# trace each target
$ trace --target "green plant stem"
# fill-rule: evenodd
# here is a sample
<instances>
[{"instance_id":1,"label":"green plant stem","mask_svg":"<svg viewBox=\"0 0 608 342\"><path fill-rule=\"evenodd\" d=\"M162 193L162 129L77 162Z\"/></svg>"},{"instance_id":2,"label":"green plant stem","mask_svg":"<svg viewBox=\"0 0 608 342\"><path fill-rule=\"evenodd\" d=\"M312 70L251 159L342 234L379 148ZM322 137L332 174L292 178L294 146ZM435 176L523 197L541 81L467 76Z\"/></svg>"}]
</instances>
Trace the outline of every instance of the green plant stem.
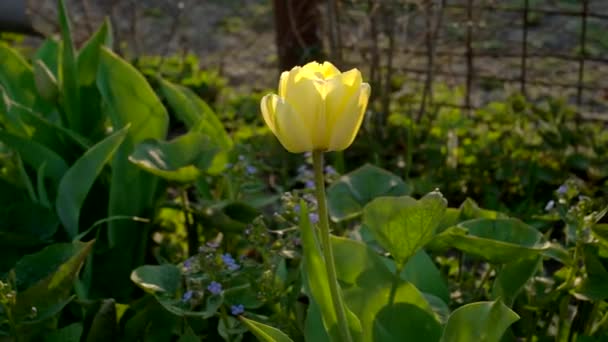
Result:
<instances>
[{"instance_id":1,"label":"green plant stem","mask_svg":"<svg viewBox=\"0 0 608 342\"><path fill-rule=\"evenodd\" d=\"M10 329L10 332L13 337L15 342L19 342L20 340L19 334L18 334L17 330L17 326L14 318L12 312L12 307L11 305L7 303L8 304L2 304L3 307L6 314Z\"/></svg>"},{"instance_id":2,"label":"green plant stem","mask_svg":"<svg viewBox=\"0 0 608 342\"><path fill-rule=\"evenodd\" d=\"M403 265L396 266L395 272L393 278L389 299L389 306L392 306L394 303L394 301L396 293L400 280L400 276L403 269L407 263L408 262L404 262Z\"/></svg>"},{"instance_id":3,"label":"green plant stem","mask_svg":"<svg viewBox=\"0 0 608 342\"><path fill-rule=\"evenodd\" d=\"M318 208L320 232L320 239L324 256L332 299L337 316L339 332L343 341L352 341L348 325L345 308L340 291L337 276L332 248L330 238L329 222L325 192L325 185L323 169L323 151L313 151L313 161L315 180L315 188Z\"/></svg>"},{"instance_id":4,"label":"green plant stem","mask_svg":"<svg viewBox=\"0 0 608 342\"><path fill-rule=\"evenodd\" d=\"M189 203L188 199L187 188L182 188L180 191L181 196L182 206L187 233L188 251L188 255L191 256L195 255L197 252L199 240L198 236L198 232L194 223L190 219L190 214Z\"/></svg>"},{"instance_id":5,"label":"green plant stem","mask_svg":"<svg viewBox=\"0 0 608 342\"><path fill-rule=\"evenodd\" d=\"M228 314L226 309L224 305L222 305L221 308L220 313L221 311L220 317L224 324L226 330L227 338L228 342L231 342L232 340L230 336L230 333L228 332L229 328Z\"/></svg>"}]
</instances>

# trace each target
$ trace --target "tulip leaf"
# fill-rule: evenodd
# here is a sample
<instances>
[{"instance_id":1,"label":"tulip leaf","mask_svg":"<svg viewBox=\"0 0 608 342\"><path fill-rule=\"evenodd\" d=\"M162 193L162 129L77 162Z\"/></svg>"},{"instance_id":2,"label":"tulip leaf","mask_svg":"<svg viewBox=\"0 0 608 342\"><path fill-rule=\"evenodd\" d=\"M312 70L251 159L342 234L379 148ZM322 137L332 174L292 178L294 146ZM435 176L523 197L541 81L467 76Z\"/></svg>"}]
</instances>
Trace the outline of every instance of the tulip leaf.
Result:
<instances>
[{"instance_id":1,"label":"tulip leaf","mask_svg":"<svg viewBox=\"0 0 608 342\"><path fill-rule=\"evenodd\" d=\"M115 129L131 124L127 137L116 152L111 162L112 173L110 185L109 204L109 216L145 216L154 204L159 178L142 170L127 159L137 145L147 139L165 139L168 131L168 115L162 103L141 73L131 65L106 48L101 46L98 71L96 83L104 103L103 109ZM132 221L114 220L108 223L108 240L111 248L115 248L111 254L119 261L111 267L117 276L113 286L116 296L127 295L132 289L128 274L137 266L143 263L146 228L144 224Z\"/></svg>"},{"instance_id":2,"label":"tulip leaf","mask_svg":"<svg viewBox=\"0 0 608 342\"><path fill-rule=\"evenodd\" d=\"M63 158L56 153L45 146L36 142L36 141L12 134L5 131L0 131L0 140L8 146L18 152L25 163L37 170L45 164L45 174L58 183L68 168L66 163Z\"/></svg>"},{"instance_id":3,"label":"tulip leaf","mask_svg":"<svg viewBox=\"0 0 608 342\"><path fill-rule=\"evenodd\" d=\"M108 20L106 19L101 26L85 44L80 51L77 58L78 84L79 88L81 112L86 114L87 122L81 134L90 137L95 140L100 139L105 135L105 121L107 117L103 111L100 91L96 86L97 73L100 57L100 48L103 46L111 47L112 43L112 37L111 28Z\"/></svg>"},{"instance_id":4,"label":"tulip leaf","mask_svg":"<svg viewBox=\"0 0 608 342\"><path fill-rule=\"evenodd\" d=\"M419 200L408 196L398 197L378 197L365 207L363 221L377 242L392 255L400 270L410 258L433 238L435 230L440 223L447 206L447 202L441 193L433 191Z\"/></svg>"},{"instance_id":5,"label":"tulip leaf","mask_svg":"<svg viewBox=\"0 0 608 342\"><path fill-rule=\"evenodd\" d=\"M64 175L59 185L56 203L56 207L57 213L70 237L73 238L77 235L79 228L79 224L80 210L89 191L98 175L104 166L111 158L125 138L128 131L128 126L127 126L98 143L85 152Z\"/></svg>"},{"instance_id":6,"label":"tulip leaf","mask_svg":"<svg viewBox=\"0 0 608 342\"><path fill-rule=\"evenodd\" d=\"M86 341L89 342L114 341L118 340L118 336L117 313L115 300L110 298L102 300L93 318L90 328L88 332Z\"/></svg>"},{"instance_id":7,"label":"tulip leaf","mask_svg":"<svg viewBox=\"0 0 608 342\"><path fill-rule=\"evenodd\" d=\"M218 149L211 142L207 136L197 132L191 132L177 138L170 142L166 142L155 139L146 140L139 144L129 158L134 164L147 171L166 180L181 183L192 183L200 176L201 172L207 170L211 163Z\"/></svg>"},{"instance_id":8,"label":"tulip leaf","mask_svg":"<svg viewBox=\"0 0 608 342\"><path fill-rule=\"evenodd\" d=\"M210 107L199 97L191 90L183 86L177 85L160 78L161 89L169 104L174 111L179 120L183 122L191 132L199 132L204 134L210 138L212 143L220 149L208 171L213 174L221 172L228 161L228 156L227 152L232 148L233 144L222 123Z\"/></svg>"},{"instance_id":9,"label":"tulip leaf","mask_svg":"<svg viewBox=\"0 0 608 342\"><path fill-rule=\"evenodd\" d=\"M307 206L305 202L301 200L300 207L300 223L299 227L302 240L304 257L302 268L302 273L308 293L312 298L320 311L324 327L333 340L339 340L340 336L338 328L337 314L334 307L332 299L325 261L321 253L321 250L309 219ZM345 307L350 331L352 336L356 339L361 333L362 328L357 316L346 307Z\"/></svg>"},{"instance_id":10,"label":"tulip leaf","mask_svg":"<svg viewBox=\"0 0 608 342\"><path fill-rule=\"evenodd\" d=\"M343 176L328 188L327 195L328 207L331 219L336 222L354 218L362 214L363 207L373 199L380 196L401 196L411 194L411 188L406 184L397 176L387 171L372 165L367 164L354 171Z\"/></svg>"},{"instance_id":11,"label":"tulip leaf","mask_svg":"<svg viewBox=\"0 0 608 342\"><path fill-rule=\"evenodd\" d=\"M261 341L266 342L289 342L293 340L287 336L287 335L278 329L268 325L248 319L240 315L239 319L249 330L252 333Z\"/></svg>"},{"instance_id":12,"label":"tulip leaf","mask_svg":"<svg viewBox=\"0 0 608 342\"><path fill-rule=\"evenodd\" d=\"M31 308L36 306L38 314L38 320L42 319L42 315L54 315L74 297L70 296L77 274L85 260L91 251L94 241L85 243L79 242L50 245L38 253L22 258L15 267L18 289L24 289L17 292L17 303L14 312L17 319L25 321L27 317L31 316ZM29 329L23 326L24 331Z\"/></svg>"},{"instance_id":13,"label":"tulip leaf","mask_svg":"<svg viewBox=\"0 0 608 342\"><path fill-rule=\"evenodd\" d=\"M462 222L456 226L449 228L435 237L434 243L459 249L466 253L480 257L496 264L508 263L521 258L531 258L552 248L551 244L541 242L542 234L532 227L516 219L510 218L488 219L483 218Z\"/></svg>"},{"instance_id":14,"label":"tulip leaf","mask_svg":"<svg viewBox=\"0 0 608 342\"><path fill-rule=\"evenodd\" d=\"M488 342L499 342L507 328L513 323L519 319L519 316L505 305L502 301L498 300L493 302L478 302L465 305L455 310L449 318L441 338L441 342L467 342L471 341Z\"/></svg>"},{"instance_id":15,"label":"tulip leaf","mask_svg":"<svg viewBox=\"0 0 608 342\"><path fill-rule=\"evenodd\" d=\"M81 113L80 102L80 94L78 84L78 73L76 56L76 52L71 35L71 29L67 11L64 0L59 0L58 6L59 14L59 21L62 40L62 47L60 56L61 66L59 69L59 83L62 87L61 92L61 101L65 110L67 122L64 122L69 128L81 134L85 126L86 116Z\"/></svg>"},{"instance_id":16,"label":"tulip leaf","mask_svg":"<svg viewBox=\"0 0 608 342\"><path fill-rule=\"evenodd\" d=\"M49 38L44 41L36 51L32 58L32 62L41 61L48 67L55 79L57 79L58 72L58 68L60 43L52 38Z\"/></svg>"},{"instance_id":17,"label":"tulip leaf","mask_svg":"<svg viewBox=\"0 0 608 342\"><path fill-rule=\"evenodd\" d=\"M13 127L20 127L18 112L20 107L12 103L17 103L24 106L45 114L49 112L51 108L48 103L37 94L34 78L33 69L27 62L16 50L3 43L0 43L0 83L0 105L3 101L6 108L5 113L6 117L11 123ZM22 130L18 132L24 133Z\"/></svg>"}]
</instances>

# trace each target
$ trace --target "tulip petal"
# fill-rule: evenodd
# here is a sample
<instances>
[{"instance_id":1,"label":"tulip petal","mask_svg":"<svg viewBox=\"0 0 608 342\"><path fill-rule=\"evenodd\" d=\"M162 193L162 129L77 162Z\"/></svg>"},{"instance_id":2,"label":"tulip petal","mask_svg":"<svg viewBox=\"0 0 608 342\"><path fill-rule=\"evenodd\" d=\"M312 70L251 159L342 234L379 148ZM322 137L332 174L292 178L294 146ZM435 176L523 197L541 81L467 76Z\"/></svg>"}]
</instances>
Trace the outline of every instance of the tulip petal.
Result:
<instances>
[{"instance_id":1,"label":"tulip petal","mask_svg":"<svg viewBox=\"0 0 608 342\"><path fill-rule=\"evenodd\" d=\"M360 73L357 69L353 69L340 75L332 78L326 82L324 92L325 104L327 116L327 120L326 124L329 130L333 130L338 120L344 115L346 110L354 110L358 101L359 94L362 82L362 78Z\"/></svg>"},{"instance_id":2,"label":"tulip petal","mask_svg":"<svg viewBox=\"0 0 608 342\"><path fill-rule=\"evenodd\" d=\"M285 97L286 90L287 84L287 80L289 76L290 72L286 71L285 71L281 73L281 74L279 82L278 95L281 97Z\"/></svg>"},{"instance_id":3,"label":"tulip petal","mask_svg":"<svg viewBox=\"0 0 608 342\"><path fill-rule=\"evenodd\" d=\"M309 75L314 76L321 79L327 79L340 74L340 71L331 63L326 61L321 64L315 61L306 64L301 68Z\"/></svg>"},{"instance_id":4,"label":"tulip petal","mask_svg":"<svg viewBox=\"0 0 608 342\"><path fill-rule=\"evenodd\" d=\"M276 110L277 104L280 98L275 94L266 94L262 99L260 103L260 107L263 117L266 124L275 135L277 134L276 129Z\"/></svg>"},{"instance_id":5,"label":"tulip petal","mask_svg":"<svg viewBox=\"0 0 608 342\"><path fill-rule=\"evenodd\" d=\"M291 105L279 97L276 106L275 118L276 126L276 130L275 134L281 143L289 152L297 153L313 151L313 146L311 136L311 132L308 127L307 123L303 120L302 116L295 112Z\"/></svg>"},{"instance_id":6,"label":"tulip petal","mask_svg":"<svg viewBox=\"0 0 608 342\"><path fill-rule=\"evenodd\" d=\"M366 83L362 83L357 96L352 98L348 105L344 110L342 115L337 119L332 127L332 134L329 145L328 151L340 151L345 149L351 145L356 136L362 122L372 88Z\"/></svg>"},{"instance_id":7,"label":"tulip petal","mask_svg":"<svg viewBox=\"0 0 608 342\"><path fill-rule=\"evenodd\" d=\"M323 105L323 100L319 91L324 82L316 78L311 78L303 68L294 68L285 76L280 85L284 89L281 97L292 107L296 114L300 116L306 128L310 131L316 126L315 119L316 115L320 110Z\"/></svg>"}]
</instances>

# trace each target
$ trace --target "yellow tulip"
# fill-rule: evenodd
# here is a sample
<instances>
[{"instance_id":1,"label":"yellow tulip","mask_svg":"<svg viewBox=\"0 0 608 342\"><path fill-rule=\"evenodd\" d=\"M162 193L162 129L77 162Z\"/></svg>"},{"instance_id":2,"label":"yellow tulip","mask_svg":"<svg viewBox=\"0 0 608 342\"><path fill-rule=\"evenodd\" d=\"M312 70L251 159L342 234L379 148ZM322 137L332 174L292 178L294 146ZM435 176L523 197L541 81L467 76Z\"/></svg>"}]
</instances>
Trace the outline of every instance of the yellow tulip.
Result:
<instances>
[{"instance_id":1,"label":"yellow tulip","mask_svg":"<svg viewBox=\"0 0 608 342\"><path fill-rule=\"evenodd\" d=\"M279 84L278 94L267 94L261 101L261 109L265 122L273 133L287 150L294 153L317 151L341 151L351 145L358 131L363 119L371 89L369 84L363 82L360 71L355 69L342 73L335 66L328 62L321 63L312 62L301 67L297 66L292 69L281 74Z\"/></svg>"}]
</instances>

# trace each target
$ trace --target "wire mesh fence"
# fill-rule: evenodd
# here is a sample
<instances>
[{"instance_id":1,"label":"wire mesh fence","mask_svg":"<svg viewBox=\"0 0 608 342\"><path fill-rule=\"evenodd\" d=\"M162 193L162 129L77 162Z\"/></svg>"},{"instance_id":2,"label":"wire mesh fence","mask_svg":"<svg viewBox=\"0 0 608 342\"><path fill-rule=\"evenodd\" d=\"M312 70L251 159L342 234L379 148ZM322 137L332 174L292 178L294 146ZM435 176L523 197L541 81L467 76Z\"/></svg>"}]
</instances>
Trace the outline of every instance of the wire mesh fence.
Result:
<instances>
[{"instance_id":1,"label":"wire mesh fence","mask_svg":"<svg viewBox=\"0 0 608 342\"><path fill-rule=\"evenodd\" d=\"M346 64L368 64L371 81L381 85L381 97L387 97L396 75L406 75L408 87L423 92L420 98L420 115L430 103L472 109L517 92L534 100L546 96L563 97L576 106L582 117L608 120L607 106L608 92L608 2L600 0L560 1L525 0L517 1L461 0L388 1L369 0L341 2L340 25L351 27L358 21L363 28L358 31L340 30L347 33L341 40L345 43L340 47ZM434 96L434 89L439 82L462 91L462 96L454 96L448 101Z\"/></svg>"},{"instance_id":2,"label":"wire mesh fence","mask_svg":"<svg viewBox=\"0 0 608 342\"><path fill-rule=\"evenodd\" d=\"M211 0L202 2L198 0L73 0L68 3L83 37L89 36L92 27L107 15L112 19L118 44L124 42L135 53L157 53L164 54L192 52L201 57L201 63L220 63L223 69L234 73L241 82L262 81L262 86L273 86L271 77L267 83L262 76L279 64L281 51L272 45L276 32L279 41L292 39L287 51L292 52L314 35L310 28L318 25L324 48L331 60L344 67L355 66L361 69L374 87L374 95L380 99L384 112L388 111L389 99L396 94L415 94L412 101L418 101L418 118L431 105L443 105L470 110L519 92L531 99L541 99L548 96L564 98L577 107L582 117L608 120L608 0L265 0ZM56 31L52 1L28 1L30 9L46 33ZM286 18L272 18L278 7L283 8ZM445 86L453 91L453 96L443 95ZM294 35L286 34L286 30L297 31ZM248 78L246 73L254 71L255 75ZM298 10L313 14L299 15Z\"/></svg>"}]
</instances>

